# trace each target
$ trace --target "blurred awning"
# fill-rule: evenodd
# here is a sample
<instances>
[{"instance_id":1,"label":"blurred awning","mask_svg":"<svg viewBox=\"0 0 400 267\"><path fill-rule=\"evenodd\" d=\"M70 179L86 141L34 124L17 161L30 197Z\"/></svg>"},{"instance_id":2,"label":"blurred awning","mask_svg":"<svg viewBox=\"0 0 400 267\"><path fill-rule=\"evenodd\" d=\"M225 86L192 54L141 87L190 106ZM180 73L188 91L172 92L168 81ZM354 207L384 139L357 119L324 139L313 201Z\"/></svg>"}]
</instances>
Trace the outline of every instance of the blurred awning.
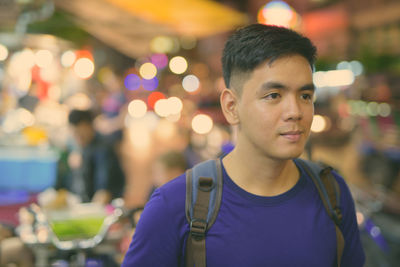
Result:
<instances>
[{"instance_id":1,"label":"blurred awning","mask_svg":"<svg viewBox=\"0 0 400 267\"><path fill-rule=\"evenodd\" d=\"M136 58L150 54L150 43L153 38L160 35L173 36L183 36L187 35L201 38L231 30L245 24L248 21L246 15L211 0L84 0L71 0L67 1L63 0L55 0L56 7L64 10L73 15L75 22L85 30L100 40L119 51L131 57Z\"/></svg>"},{"instance_id":2,"label":"blurred awning","mask_svg":"<svg viewBox=\"0 0 400 267\"><path fill-rule=\"evenodd\" d=\"M198 37L202 37L211 35L230 30L233 28L246 23L247 19L246 15L232 9L216 2L209 0L124 0L106 0L122 8L133 15L152 22L160 23L169 27L179 34L184 35L192 35Z\"/></svg>"}]
</instances>

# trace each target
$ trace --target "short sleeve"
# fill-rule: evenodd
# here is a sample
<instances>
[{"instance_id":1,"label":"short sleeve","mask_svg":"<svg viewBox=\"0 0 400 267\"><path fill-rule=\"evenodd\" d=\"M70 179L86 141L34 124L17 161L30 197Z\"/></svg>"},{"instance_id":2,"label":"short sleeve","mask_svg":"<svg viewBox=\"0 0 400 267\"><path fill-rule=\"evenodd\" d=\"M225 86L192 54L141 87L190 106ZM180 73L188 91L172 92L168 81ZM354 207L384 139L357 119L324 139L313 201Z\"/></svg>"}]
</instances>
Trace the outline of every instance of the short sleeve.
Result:
<instances>
[{"instance_id":1,"label":"short sleeve","mask_svg":"<svg viewBox=\"0 0 400 267\"><path fill-rule=\"evenodd\" d=\"M139 266L179 266L179 261L181 253L181 242L179 236L179 227L173 215L174 213L169 207L169 202L163 194L162 190L156 189L148 203L147 203L136 228L132 241L123 261L122 267Z\"/></svg>"}]
</instances>

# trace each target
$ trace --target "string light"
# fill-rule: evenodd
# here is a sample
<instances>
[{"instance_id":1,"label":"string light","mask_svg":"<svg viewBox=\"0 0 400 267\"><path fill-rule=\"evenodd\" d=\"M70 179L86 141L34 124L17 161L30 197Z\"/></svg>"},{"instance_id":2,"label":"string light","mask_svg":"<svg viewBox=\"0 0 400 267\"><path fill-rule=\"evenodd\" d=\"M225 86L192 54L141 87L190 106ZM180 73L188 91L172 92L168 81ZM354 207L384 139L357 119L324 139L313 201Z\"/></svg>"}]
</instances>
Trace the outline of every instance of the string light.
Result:
<instances>
[{"instance_id":1,"label":"string light","mask_svg":"<svg viewBox=\"0 0 400 267\"><path fill-rule=\"evenodd\" d=\"M79 58L76 62L74 66L74 71L76 75L80 78L85 79L87 79L93 75L95 67L94 68L94 63L88 58Z\"/></svg>"},{"instance_id":2,"label":"string light","mask_svg":"<svg viewBox=\"0 0 400 267\"><path fill-rule=\"evenodd\" d=\"M190 92L194 92L199 88L200 84L200 82L198 78L194 75L186 75L182 81L182 85L185 91Z\"/></svg>"},{"instance_id":3,"label":"string light","mask_svg":"<svg viewBox=\"0 0 400 267\"><path fill-rule=\"evenodd\" d=\"M154 78L157 74L157 69L155 65L153 63L147 62L148 63L144 63L139 69L139 72L141 76L142 77L149 80Z\"/></svg>"},{"instance_id":4,"label":"string light","mask_svg":"<svg viewBox=\"0 0 400 267\"><path fill-rule=\"evenodd\" d=\"M169 63L169 67L171 71L172 72L176 74L181 74L185 72L187 70L188 66L186 59L180 56L176 56L171 59Z\"/></svg>"},{"instance_id":5,"label":"string light","mask_svg":"<svg viewBox=\"0 0 400 267\"><path fill-rule=\"evenodd\" d=\"M0 61L5 61L3 60L7 59L9 53L7 47L1 44L0 45Z\"/></svg>"},{"instance_id":6,"label":"string light","mask_svg":"<svg viewBox=\"0 0 400 267\"><path fill-rule=\"evenodd\" d=\"M198 114L192 119L192 123L191 123L193 131L199 134L206 134L210 132L212 130L213 126L213 120L208 115L202 114Z\"/></svg>"},{"instance_id":7,"label":"string light","mask_svg":"<svg viewBox=\"0 0 400 267\"><path fill-rule=\"evenodd\" d=\"M62 66L67 67L69 67L73 65L76 59L76 56L74 52L69 50L65 52L64 52L61 57L61 62Z\"/></svg>"}]
</instances>

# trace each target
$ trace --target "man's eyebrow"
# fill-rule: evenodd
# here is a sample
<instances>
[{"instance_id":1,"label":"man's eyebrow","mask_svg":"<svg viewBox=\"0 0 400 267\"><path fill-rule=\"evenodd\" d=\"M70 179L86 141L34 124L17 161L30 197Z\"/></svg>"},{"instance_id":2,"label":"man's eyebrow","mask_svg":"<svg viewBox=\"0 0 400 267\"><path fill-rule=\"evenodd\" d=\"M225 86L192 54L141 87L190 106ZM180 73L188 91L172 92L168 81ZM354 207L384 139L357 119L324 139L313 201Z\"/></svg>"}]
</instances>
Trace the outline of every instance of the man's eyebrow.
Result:
<instances>
[{"instance_id":1,"label":"man's eyebrow","mask_svg":"<svg viewBox=\"0 0 400 267\"><path fill-rule=\"evenodd\" d=\"M278 82L269 81L271 82L267 82L263 84L261 88L262 90L277 89L284 89L288 88L284 85Z\"/></svg>"},{"instance_id":2,"label":"man's eyebrow","mask_svg":"<svg viewBox=\"0 0 400 267\"><path fill-rule=\"evenodd\" d=\"M270 81L272 82L267 82L263 84L261 88L262 90L279 89L288 89L286 88L288 87L283 84L278 82ZM308 84L307 84L299 88L301 89L298 90L302 91L307 90L315 91L315 85L312 83Z\"/></svg>"},{"instance_id":3,"label":"man's eyebrow","mask_svg":"<svg viewBox=\"0 0 400 267\"><path fill-rule=\"evenodd\" d=\"M300 87L300 91L307 90L315 91L315 85L311 83L312 84L303 85L305 86Z\"/></svg>"}]
</instances>

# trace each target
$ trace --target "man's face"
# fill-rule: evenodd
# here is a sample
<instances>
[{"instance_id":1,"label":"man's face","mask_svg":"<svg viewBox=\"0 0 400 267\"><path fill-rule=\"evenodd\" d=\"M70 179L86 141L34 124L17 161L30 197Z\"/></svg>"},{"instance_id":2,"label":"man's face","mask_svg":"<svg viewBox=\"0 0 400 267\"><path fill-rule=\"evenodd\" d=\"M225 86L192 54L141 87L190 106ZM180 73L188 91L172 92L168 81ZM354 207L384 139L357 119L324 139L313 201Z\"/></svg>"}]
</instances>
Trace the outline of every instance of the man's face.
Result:
<instances>
[{"instance_id":1,"label":"man's face","mask_svg":"<svg viewBox=\"0 0 400 267\"><path fill-rule=\"evenodd\" d=\"M91 142L93 138L95 133L93 128L91 124L87 122L81 122L76 125L72 125L71 128L72 133L74 138L78 145L82 147L86 147Z\"/></svg>"},{"instance_id":2,"label":"man's face","mask_svg":"<svg viewBox=\"0 0 400 267\"><path fill-rule=\"evenodd\" d=\"M311 67L306 59L299 55L280 57L271 64L265 62L253 70L248 80L244 82L241 94L238 98L237 107L237 112L239 128L238 135L238 141L246 153L254 153L274 159L289 159L297 157L303 152L305 144L309 135L314 112L313 99L314 88L313 84Z\"/></svg>"}]
</instances>

